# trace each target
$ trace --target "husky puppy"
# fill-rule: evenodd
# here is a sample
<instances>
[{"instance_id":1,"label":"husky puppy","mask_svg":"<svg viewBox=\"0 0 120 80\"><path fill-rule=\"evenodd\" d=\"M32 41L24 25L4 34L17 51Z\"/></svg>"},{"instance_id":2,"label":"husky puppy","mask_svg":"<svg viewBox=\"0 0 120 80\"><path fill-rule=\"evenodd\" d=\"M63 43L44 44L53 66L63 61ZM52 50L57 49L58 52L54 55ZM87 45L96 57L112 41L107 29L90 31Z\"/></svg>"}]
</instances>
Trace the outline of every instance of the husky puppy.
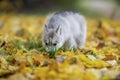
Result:
<instances>
[{"instance_id":1,"label":"husky puppy","mask_svg":"<svg viewBox=\"0 0 120 80\"><path fill-rule=\"evenodd\" d=\"M62 11L64 12L57 12L50 15L49 15L45 24L44 30L42 34L42 41L43 45L47 51L49 51L53 49L57 49L57 50L64 45L66 48L70 49L77 48L81 48L79 49L83 48L86 40L86 30L87 32L86 27L87 29L86 25L86 21L84 17L78 13L76 12L66 11Z\"/></svg>"}]
</instances>

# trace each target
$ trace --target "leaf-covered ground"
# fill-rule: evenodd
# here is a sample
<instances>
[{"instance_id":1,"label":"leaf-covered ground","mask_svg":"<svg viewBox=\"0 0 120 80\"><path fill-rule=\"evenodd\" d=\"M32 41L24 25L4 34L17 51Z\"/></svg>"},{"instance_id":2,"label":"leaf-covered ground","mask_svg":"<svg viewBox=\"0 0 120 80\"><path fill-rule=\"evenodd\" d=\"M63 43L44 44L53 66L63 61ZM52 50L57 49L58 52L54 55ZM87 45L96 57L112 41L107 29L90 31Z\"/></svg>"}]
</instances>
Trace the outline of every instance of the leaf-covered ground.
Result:
<instances>
[{"instance_id":1,"label":"leaf-covered ground","mask_svg":"<svg viewBox=\"0 0 120 80\"><path fill-rule=\"evenodd\" d=\"M120 80L120 21L117 21L105 19L96 20L98 19L87 19L88 26L87 33L87 40L85 48L81 50L73 49L75 50L66 50L65 48L61 48L60 50L55 53L55 56L48 53L43 48L40 40L41 34L46 17L46 16L21 15L20 15L1 15L0 18L0 80L116 80Z\"/></svg>"}]
</instances>

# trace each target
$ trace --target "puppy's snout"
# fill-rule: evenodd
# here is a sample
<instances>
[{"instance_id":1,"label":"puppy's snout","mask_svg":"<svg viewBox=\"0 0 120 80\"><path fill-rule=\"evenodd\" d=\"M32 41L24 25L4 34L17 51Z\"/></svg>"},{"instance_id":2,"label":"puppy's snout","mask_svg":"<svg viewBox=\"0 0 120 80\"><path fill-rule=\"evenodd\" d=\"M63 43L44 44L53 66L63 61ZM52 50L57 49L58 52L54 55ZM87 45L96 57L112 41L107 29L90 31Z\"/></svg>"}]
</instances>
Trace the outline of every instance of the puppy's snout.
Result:
<instances>
[{"instance_id":1,"label":"puppy's snout","mask_svg":"<svg viewBox=\"0 0 120 80\"><path fill-rule=\"evenodd\" d=\"M48 46L50 47L46 47L46 51L48 52L52 51L56 51L56 47L52 46Z\"/></svg>"}]
</instances>

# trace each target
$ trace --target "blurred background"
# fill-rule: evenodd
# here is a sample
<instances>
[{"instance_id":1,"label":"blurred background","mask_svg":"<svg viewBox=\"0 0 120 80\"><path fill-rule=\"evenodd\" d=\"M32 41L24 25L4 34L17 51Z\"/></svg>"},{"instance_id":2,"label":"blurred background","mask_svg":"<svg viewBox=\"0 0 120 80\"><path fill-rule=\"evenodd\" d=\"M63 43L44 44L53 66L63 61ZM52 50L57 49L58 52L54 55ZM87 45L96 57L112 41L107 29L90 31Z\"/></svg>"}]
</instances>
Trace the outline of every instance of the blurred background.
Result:
<instances>
[{"instance_id":1,"label":"blurred background","mask_svg":"<svg viewBox=\"0 0 120 80\"><path fill-rule=\"evenodd\" d=\"M86 15L84 16L93 17L107 17L111 19L120 19L120 0L73 0L75 1L71 0L0 0L0 13L3 14L16 13L33 14L44 15L54 11L65 10L70 10L79 11L80 13Z\"/></svg>"}]
</instances>

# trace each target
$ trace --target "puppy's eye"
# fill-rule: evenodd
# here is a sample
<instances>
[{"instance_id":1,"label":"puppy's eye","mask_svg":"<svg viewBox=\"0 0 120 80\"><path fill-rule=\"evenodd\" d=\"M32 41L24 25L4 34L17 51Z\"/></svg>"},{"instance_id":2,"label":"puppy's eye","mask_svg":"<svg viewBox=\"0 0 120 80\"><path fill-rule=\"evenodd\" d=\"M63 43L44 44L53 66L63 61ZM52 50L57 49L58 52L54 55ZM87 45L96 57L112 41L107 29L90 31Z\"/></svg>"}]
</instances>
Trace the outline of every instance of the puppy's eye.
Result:
<instances>
[{"instance_id":1,"label":"puppy's eye","mask_svg":"<svg viewBox=\"0 0 120 80\"><path fill-rule=\"evenodd\" d=\"M55 46L58 44L56 43L52 44Z\"/></svg>"},{"instance_id":2,"label":"puppy's eye","mask_svg":"<svg viewBox=\"0 0 120 80\"><path fill-rule=\"evenodd\" d=\"M45 45L48 45L48 43L45 43Z\"/></svg>"}]
</instances>

